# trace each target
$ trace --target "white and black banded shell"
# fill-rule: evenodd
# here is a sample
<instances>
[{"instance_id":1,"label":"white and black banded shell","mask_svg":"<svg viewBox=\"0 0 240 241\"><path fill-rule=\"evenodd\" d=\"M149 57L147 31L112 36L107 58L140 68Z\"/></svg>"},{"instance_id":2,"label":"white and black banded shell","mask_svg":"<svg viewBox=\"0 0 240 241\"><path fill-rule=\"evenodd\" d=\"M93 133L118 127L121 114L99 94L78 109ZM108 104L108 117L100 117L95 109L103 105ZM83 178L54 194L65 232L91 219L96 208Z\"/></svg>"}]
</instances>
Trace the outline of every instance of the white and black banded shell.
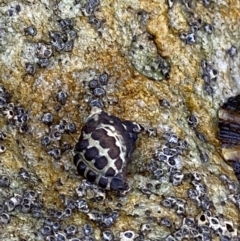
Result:
<instances>
[{"instance_id":1,"label":"white and black banded shell","mask_svg":"<svg viewBox=\"0 0 240 241\"><path fill-rule=\"evenodd\" d=\"M142 129L140 125L130 121L123 121L116 117L109 114L94 106L92 112L88 118L86 123L82 128L80 137L75 147L74 163L76 166L79 174L84 177L89 181L97 184L101 187L108 190L121 191L129 190L129 186L126 181L126 168L132 154L136 147L136 143L138 136Z\"/></svg>"},{"instance_id":2,"label":"white and black banded shell","mask_svg":"<svg viewBox=\"0 0 240 241\"><path fill-rule=\"evenodd\" d=\"M218 127L218 137L222 144L222 154L224 158L233 168L237 177L240 182L240 95L236 95L238 96L230 97L227 101L227 102L223 104L218 113L219 120Z\"/></svg>"}]
</instances>

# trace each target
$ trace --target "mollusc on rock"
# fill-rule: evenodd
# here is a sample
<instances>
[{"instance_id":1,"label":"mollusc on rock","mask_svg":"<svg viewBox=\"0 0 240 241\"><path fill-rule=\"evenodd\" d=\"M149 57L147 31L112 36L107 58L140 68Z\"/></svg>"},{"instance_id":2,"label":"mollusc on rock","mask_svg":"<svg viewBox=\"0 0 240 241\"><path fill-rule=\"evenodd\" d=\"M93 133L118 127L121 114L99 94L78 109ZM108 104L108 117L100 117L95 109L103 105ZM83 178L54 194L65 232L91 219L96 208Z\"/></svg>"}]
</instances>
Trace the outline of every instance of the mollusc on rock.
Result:
<instances>
[{"instance_id":1,"label":"mollusc on rock","mask_svg":"<svg viewBox=\"0 0 240 241\"><path fill-rule=\"evenodd\" d=\"M225 160L229 162L229 163L233 168L238 179L240 182L240 97L238 94L237 96L231 97L223 105L220 109L218 114L219 118L219 129L218 136L222 143L222 153Z\"/></svg>"},{"instance_id":2,"label":"mollusc on rock","mask_svg":"<svg viewBox=\"0 0 240 241\"><path fill-rule=\"evenodd\" d=\"M0 224L0 240L12 241L61 240L135 240L239 240L239 211L240 207L239 184L232 166L227 164L219 151L222 147L217 135L219 107L230 97L238 95L240 86L239 32L239 0L205 1L89 0L66 0L62 1L38 0L2 0L0 4ZM145 131L139 135L127 169L127 182L131 189L126 195L102 188L79 175L73 162L74 148L91 111L95 106L104 112L123 120L129 120L143 126ZM225 151L233 148L227 145Z\"/></svg>"}]
</instances>

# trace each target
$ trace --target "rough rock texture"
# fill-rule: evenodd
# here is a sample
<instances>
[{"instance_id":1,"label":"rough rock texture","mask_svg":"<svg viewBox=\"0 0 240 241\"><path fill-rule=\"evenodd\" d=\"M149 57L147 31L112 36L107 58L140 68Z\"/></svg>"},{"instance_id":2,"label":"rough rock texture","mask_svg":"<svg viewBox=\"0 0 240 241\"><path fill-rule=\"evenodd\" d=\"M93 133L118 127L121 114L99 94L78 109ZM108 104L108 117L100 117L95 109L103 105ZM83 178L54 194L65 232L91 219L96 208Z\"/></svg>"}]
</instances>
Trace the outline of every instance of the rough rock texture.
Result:
<instances>
[{"instance_id":1,"label":"rough rock texture","mask_svg":"<svg viewBox=\"0 0 240 241\"><path fill-rule=\"evenodd\" d=\"M222 159L221 146L216 137L218 108L229 98L240 93L239 27L240 5L238 0L149 1L145 0L65 0L61 1L39 0L1 0L0 5L0 191L0 240L64 240L63 235L70 240L74 237L84 240L203 240L239 240L240 206L239 184L232 168ZM131 190L126 196L108 192L86 182L79 176L73 163L73 148L78 138L80 130L89 114L91 106L98 106L113 115L139 123L147 130L145 135L141 135L129 166L128 180Z\"/></svg>"}]
</instances>

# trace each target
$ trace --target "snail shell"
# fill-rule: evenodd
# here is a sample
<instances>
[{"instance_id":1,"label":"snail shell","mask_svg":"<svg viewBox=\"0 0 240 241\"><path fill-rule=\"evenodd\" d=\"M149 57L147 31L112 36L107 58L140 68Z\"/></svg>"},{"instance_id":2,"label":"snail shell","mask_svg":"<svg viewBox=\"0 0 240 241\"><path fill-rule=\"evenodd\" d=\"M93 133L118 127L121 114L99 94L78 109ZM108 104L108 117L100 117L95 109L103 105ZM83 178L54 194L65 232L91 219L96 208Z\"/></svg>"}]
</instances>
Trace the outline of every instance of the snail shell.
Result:
<instances>
[{"instance_id":1,"label":"snail shell","mask_svg":"<svg viewBox=\"0 0 240 241\"><path fill-rule=\"evenodd\" d=\"M91 113L81 131L80 137L75 147L74 163L76 166L79 174L84 177L89 181L94 183L105 189L117 191L122 190L129 190L129 186L126 180L126 172L127 164L129 163L131 155L136 147L136 142L138 138L138 134L142 131L142 127L140 125L130 121L123 121L116 117L107 113L96 107L94 107Z\"/></svg>"}]
</instances>

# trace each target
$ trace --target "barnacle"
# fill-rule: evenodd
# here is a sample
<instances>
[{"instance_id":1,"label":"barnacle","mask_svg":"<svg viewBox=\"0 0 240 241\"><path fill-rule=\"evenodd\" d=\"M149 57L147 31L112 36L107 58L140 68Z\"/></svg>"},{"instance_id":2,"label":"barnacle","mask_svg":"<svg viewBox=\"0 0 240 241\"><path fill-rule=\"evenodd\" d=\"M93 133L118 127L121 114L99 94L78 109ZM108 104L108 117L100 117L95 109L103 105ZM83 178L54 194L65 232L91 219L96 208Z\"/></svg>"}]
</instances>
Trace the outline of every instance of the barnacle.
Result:
<instances>
[{"instance_id":1,"label":"barnacle","mask_svg":"<svg viewBox=\"0 0 240 241\"><path fill-rule=\"evenodd\" d=\"M131 155L135 148L135 144L137 140L139 132L143 129L141 126L130 121L122 121L117 117L110 115L98 108L94 107L85 125L82 129L80 138L75 148L74 162L80 175L86 177L89 181L97 184L101 187L110 190L129 190L128 184L125 182L126 174L126 168Z\"/></svg>"},{"instance_id":2,"label":"barnacle","mask_svg":"<svg viewBox=\"0 0 240 241\"><path fill-rule=\"evenodd\" d=\"M29 35L34 36L37 34L37 30L35 26L33 25L30 26L25 28L24 27L24 31L25 35Z\"/></svg>"}]
</instances>

